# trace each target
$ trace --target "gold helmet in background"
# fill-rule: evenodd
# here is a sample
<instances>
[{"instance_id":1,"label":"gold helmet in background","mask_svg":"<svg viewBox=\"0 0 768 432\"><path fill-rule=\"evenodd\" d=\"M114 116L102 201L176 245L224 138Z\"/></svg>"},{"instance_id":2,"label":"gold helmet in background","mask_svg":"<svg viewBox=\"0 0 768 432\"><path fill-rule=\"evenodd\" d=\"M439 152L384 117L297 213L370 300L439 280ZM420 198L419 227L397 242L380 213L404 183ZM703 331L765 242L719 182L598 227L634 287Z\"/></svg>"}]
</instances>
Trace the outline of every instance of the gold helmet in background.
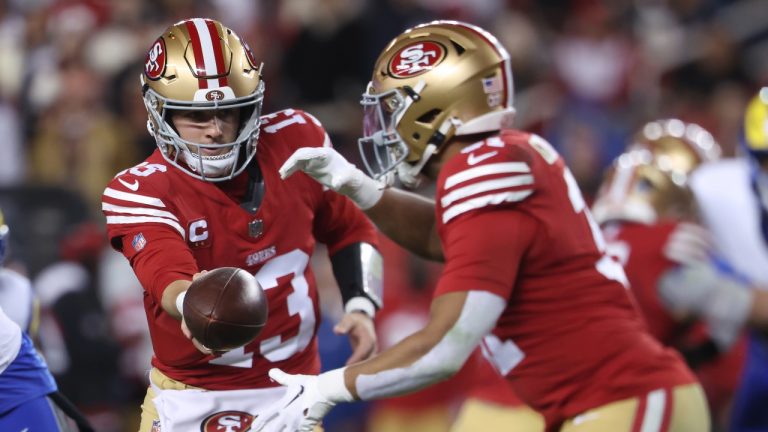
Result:
<instances>
[{"instance_id":1,"label":"gold helmet in background","mask_svg":"<svg viewBox=\"0 0 768 432\"><path fill-rule=\"evenodd\" d=\"M231 30L212 19L195 18L181 21L169 27L153 44L147 54L141 79L145 105L149 115L148 128L166 160L193 177L208 181L220 181L229 179L240 173L255 155L260 123L264 86L261 76L261 66L257 65L249 46ZM232 143L206 144L195 143L181 139L170 121L168 110L213 110L240 109L241 122L236 139ZM201 148L228 148L224 155L201 155Z\"/></svg>"},{"instance_id":2,"label":"gold helmet in background","mask_svg":"<svg viewBox=\"0 0 768 432\"><path fill-rule=\"evenodd\" d=\"M388 44L376 61L372 79L361 101L365 111L364 136L359 142L362 159L373 178L379 178L397 168L400 179L407 185L414 185L418 175L430 157L455 135L468 135L498 130L511 124L513 113L513 82L509 55L494 36L479 27L455 21L434 21L407 30Z\"/></svg>"},{"instance_id":3,"label":"gold helmet in background","mask_svg":"<svg viewBox=\"0 0 768 432\"><path fill-rule=\"evenodd\" d=\"M740 139L742 147L746 151L749 162L751 182L761 209L761 226L764 237L768 242L768 87L763 87L750 101L745 111L743 129Z\"/></svg>"},{"instance_id":4,"label":"gold helmet in background","mask_svg":"<svg viewBox=\"0 0 768 432\"><path fill-rule=\"evenodd\" d=\"M675 119L648 122L640 131L625 152L615 160L598 192L592 211L597 222L602 224L610 221L621 220L650 224L660 219L697 219L697 209L693 195L688 185L690 173L702 163L717 160L721 153L720 147L711 134L700 126Z\"/></svg>"}]
</instances>

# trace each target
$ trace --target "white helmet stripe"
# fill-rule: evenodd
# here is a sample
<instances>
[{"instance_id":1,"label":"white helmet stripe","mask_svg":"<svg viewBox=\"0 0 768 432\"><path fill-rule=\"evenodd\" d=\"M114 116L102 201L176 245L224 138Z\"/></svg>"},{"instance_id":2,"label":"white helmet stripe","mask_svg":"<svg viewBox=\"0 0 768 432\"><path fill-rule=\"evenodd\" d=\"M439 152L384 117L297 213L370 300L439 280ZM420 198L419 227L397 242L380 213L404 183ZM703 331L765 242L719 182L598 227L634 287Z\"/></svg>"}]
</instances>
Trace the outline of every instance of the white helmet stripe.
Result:
<instances>
[{"instance_id":1,"label":"white helmet stripe","mask_svg":"<svg viewBox=\"0 0 768 432\"><path fill-rule=\"evenodd\" d=\"M609 197L615 202L622 202L627 196L636 171L636 167L631 167L627 168L617 167L615 171L615 175L614 180L609 189Z\"/></svg>"},{"instance_id":2,"label":"white helmet stripe","mask_svg":"<svg viewBox=\"0 0 768 432\"><path fill-rule=\"evenodd\" d=\"M216 60L216 56L214 52L214 43L217 43L214 38L218 39L218 35L211 31L204 19L196 18L191 20L196 28L199 38L199 40L202 51L205 70L206 75L219 75L222 73ZM217 78L213 79L208 79L208 88L216 88L221 87L220 80Z\"/></svg>"}]
</instances>

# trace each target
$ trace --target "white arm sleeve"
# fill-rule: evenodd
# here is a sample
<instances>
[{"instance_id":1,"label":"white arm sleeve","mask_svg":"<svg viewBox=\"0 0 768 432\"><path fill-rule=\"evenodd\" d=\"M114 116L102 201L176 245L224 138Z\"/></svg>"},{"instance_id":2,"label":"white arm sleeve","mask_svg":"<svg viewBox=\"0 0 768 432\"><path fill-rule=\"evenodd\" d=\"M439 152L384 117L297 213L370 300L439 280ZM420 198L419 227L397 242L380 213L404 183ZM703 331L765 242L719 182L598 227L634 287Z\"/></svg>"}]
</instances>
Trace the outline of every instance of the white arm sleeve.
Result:
<instances>
[{"instance_id":1,"label":"white arm sleeve","mask_svg":"<svg viewBox=\"0 0 768 432\"><path fill-rule=\"evenodd\" d=\"M22 336L22 332L19 326L5 314L4 310L0 306L0 375L17 356L21 346Z\"/></svg>"},{"instance_id":2,"label":"white arm sleeve","mask_svg":"<svg viewBox=\"0 0 768 432\"><path fill-rule=\"evenodd\" d=\"M753 300L753 294L748 284L720 273L712 264L699 263L677 267L668 271L659 279L658 291L660 299L669 308L674 311L692 312L703 316L709 324L709 331L713 340L723 350L729 349L738 338L744 325L748 318Z\"/></svg>"},{"instance_id":3,"label":"white arm sleeve","mask_svg":"<svg viewBox=\"0 0 768 432\"><path fill-rule=\"evenodd\" d=\"M506 307L507 301L498 295L483 291L469 291L460 315L456 323L434 347L423 356L410 365L402 368L386 370L372 375L359 375L356 380L357 393L362 400L368 400L395 396L417 390L449 377L459 370L483 337L493 329L499 317Z\"/></svg>"},{"instance_id":4,"label":"white arm sleeve","mask_svg":"<svg viewBox=\"0 0 768 432\"><path fill-rule=\"evenodd\" d=\"M33 318L34 304L34 294L31 283L27 278L9 269L0 268L0 305L10 319L17 323L20 328L24 331L29 331L30 326Z\"/></svg>"}]
</instances>

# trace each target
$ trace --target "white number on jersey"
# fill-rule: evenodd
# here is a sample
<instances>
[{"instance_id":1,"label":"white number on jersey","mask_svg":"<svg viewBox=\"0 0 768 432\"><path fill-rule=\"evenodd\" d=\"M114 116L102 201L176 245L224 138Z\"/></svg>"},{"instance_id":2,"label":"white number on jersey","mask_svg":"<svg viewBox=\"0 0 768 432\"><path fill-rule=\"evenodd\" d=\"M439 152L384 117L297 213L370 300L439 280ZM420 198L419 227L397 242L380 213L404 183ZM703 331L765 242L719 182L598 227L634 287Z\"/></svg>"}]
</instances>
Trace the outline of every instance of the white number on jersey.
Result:
<instances>
[{"instance_id":1,"label":"white number on jersey","mask_svg":"<svg viewBox=\"0 0 768 432\"><path fill-rule=\"evenodd\" d=\"M304 275L310 257L298 248L288 253L276 257L267 262L254 276L265 291L278 287L278 279L292 275L290 285L294 290L287 298L288 315L300 317L300 324L298 334L286 340L279 334L261 341L259 349L262 356L273 362L285 360L306 348L311 341L316 321L313 302L309 295L309 286ZM247 353L243 346L226 353L220 357L209 362L215 364L246 368L252 367L253 352ZM283 318L270 316L270 320Z\"/></svg>"},{"instance_id":2,"label":"white number on jersey","mask_svg":"<svg viewBox=\"0 0 768 432\"><path fill-rule=\"evenodd\" d=\"M146 177L156 172L166 172L168 168L164 165L160 164L151 164L145 161L131 168L122 171L118 173L115 177L119 177L123 175L128 172L133 175L142 177Z\"/></svg>"},{"instance_id":3,"label":"white number on jersey","mask_svg":"<svg viewBox=\"0 0 768 432\"><path fill-rule=\"evenodd\" d=\"M606 243L598 225L587 207L577 183L569 169L565 167L564 172L564 180L568 189L568 195L574 210L577 214L583 213L587 220L592 234L593 240L598 250L602 255L596 264L596 270L609 279L620 282L626 288L630 287L622 265L610 256L606 254Z\"/></svg>"}]
</instances>

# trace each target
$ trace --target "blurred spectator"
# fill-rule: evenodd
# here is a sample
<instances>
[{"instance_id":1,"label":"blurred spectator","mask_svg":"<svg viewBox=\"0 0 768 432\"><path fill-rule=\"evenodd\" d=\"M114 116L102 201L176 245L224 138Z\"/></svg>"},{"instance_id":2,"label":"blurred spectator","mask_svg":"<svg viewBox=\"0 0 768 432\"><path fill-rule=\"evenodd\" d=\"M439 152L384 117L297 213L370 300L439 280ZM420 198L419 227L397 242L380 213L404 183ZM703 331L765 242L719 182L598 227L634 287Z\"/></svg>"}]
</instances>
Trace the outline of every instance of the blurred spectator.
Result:
<instances>
[{"instance_id":1,"label":"blurred spectator","mask_svg":"<svg viewBox=\"0 0 768 432\"><path fill-rule=\"evenodd\" d=\"M610 106L626 100L635 61L635 48L630 38L622 30L621 22L612 5L596 0L585 0L576 2L565 24L564 32L558 36L553 45L553 65L567 92L576 99L605 106Z\"/></svg>"},{"instance_id":2,"label":"blurred spectator","mask_svg":"<svg viewBox=\"0 0 768 432\"><path fill-rule=\"evenodd\" d=\"M46 184L57 184L77 191L85 197L94 212L100 210L99 203L103 189L115 173L138 162L137 151L125 137L124 125L118 122L104 107L105 100L101 79L92 69L80 61L70 61L63 65L61 71L61 90L52 106L42 114L38 131L34 137L30 156L29 177L31 181Z\"/></svg>"},{"instance_id":3,"label":"blurred spectator","mask_svg":"<svg viewBox=\"0 0 768 432\"><path fill-rule=\"evenodd\" d=\"M358 101L368 79L368 64L360 60L371 57L366 51L367 31L361 17L366 0L322 0L318 2L306 0L288 0L280 3L279 17L287 42L279 69L282 73L282 86L271 85L272 91L278 90L280 98L290 106L298 105L317 116L340 147L356 138L360 123L350 119L361 119Z\"/></svg>"},{"instance_id":4,"label":"blurred spectator","mask_svg":"<svg viewBox=\"0 0 768 432\"><path fill-rule=\"evenodd\" d=\"M0 186L11 186L19 184L23 181L25 173L25 155L23 151L22 140L19 128L19 120L15 109L9 104L4 102L0 92L0 129L3 137L0 141L0 177Z\"/></svg>"},{"instance_id":5,"label":"blurred spectator","mask_svg":"<svg viewBox=\"0 0 768 432\"><path fill-rule=\"evenodd\" d=\"M544 132L545 136L560 151L588 199L593 195L600 180L600 173L621 151L629 133L626 117L629 113L627 103L630 97L634 67L637 60L634 43L622 29L616 6L594 0L577 1L564 24L564 31L555 40L553 46L553 64L557 78L564 88L565 97L559 111Z\"/></svg>"},{"instance_id":6,"label":"blurred spectator","mask_svg":"<svg viewBox=\"0 0 768 432\"><path fill-rule=\"evenodd\" d=\"M0 130L4 137L0 142L0 186L9 186L22 183L25 173L25 156L20 125L20 121L15 103L22 83L23 65L23 40L25 28L25 23L22 17L12 13L6 0L0 0L0 62L3 66L0 70Z\"/></svg>"}]
</instances>

